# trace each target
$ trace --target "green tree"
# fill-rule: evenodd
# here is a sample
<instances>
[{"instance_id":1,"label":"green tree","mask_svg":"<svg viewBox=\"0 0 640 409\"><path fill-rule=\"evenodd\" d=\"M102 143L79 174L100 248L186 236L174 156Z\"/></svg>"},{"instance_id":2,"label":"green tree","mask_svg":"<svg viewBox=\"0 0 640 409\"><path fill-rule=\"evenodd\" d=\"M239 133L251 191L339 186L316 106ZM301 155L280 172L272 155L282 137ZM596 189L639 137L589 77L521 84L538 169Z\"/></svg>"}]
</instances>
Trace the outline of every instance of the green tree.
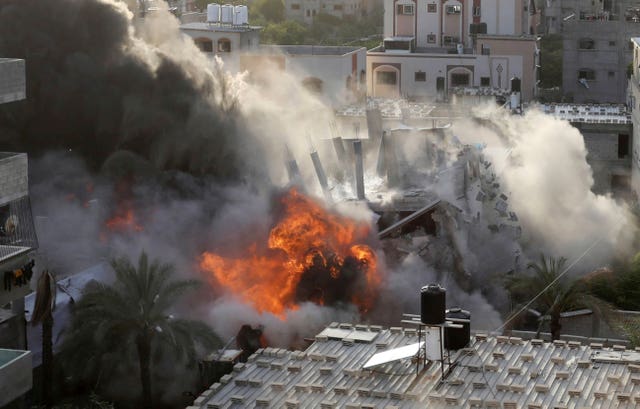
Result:
<instances>
[{"instance_id":1,"label":"green tree","mask_svg":"<svg viewBox=\"0 0 640 409\"><path fill-rule=\"evenodd\" d=\"M545 88L562 87L563 53L563 40L561 35L555 34L545 35L540 42L541 55L540 60L540 74L541 86Z\"/></svg>"},{"instance_id":2,"label":"green tree","mask_svg":"<svg viewBox=\"0 0 640 409\"><path fill-rule=\"evenodd\" d=\"M590 289L594 295L614 305L615 307L626 310L640 310L640 252L630 260L615 267L614 271L610 271L606 274L601 274L591 279L589 283Z\"/></svg>"},{"instance_id":3,"label":"green tree","mask_svg":"<svg viewBox=\"0 0 640 409\"><path fill-rule=\"evenodd\" d=\"M52 382L53 384L53 353L52 349L53 311L55 309L56 287L55 279L49 271L44 271L38 280L36 291L36 297L32 319L32 325L42 325L42 379L43 401L45 408L51 408L53 403Z\"/></svg>"},{"instance_id":4,"label":"green tree","mask_svg":"<svg viewBox=\"0 0 640 409\"><path fill-rule=\"evenodd\" d=\"M560 316L562 312L569 311L579 308L590 308L599 315L605 315L606 304L591 294L587 285L586 280L573 278L563 274L565 270L566 259L562 257L558 259L551 257L547 258L541 253L539 263L531 262L526 267L531 273L527 275L519 275L510 279L507 284L507 288L515 300L521 302L520 306L524 305L535 297L535 301L531 305L543 314L538 330L538 336L547 320L553 341L559 339L561 331Z\"/></svg>"},{"instance_id":5,"label":"green tree","mask_svg":"<svg viewBox=\"0 0 640 409\"><path fill-rule=\"evenodd\" d=\"M208 326L198 321L174 318L170 311L182 293L198 286L199 282L191 280L170 281L174 268L169 264L162 264L155 260L150 263L147 256L143 251L136 267L126 258L114 259L111 264L116 276L115 285L96 283L84 290L81 300L75 304L71 329L65 337L63 349L71 367L102 376L109 373L108 361L120 364L128 358L137 360L140 384L142 388L142 408L153 408L152 395L152 355L168 356L176 360L183 359L190 363L195 362L197 344L211 349L220 342Z\"/></svg>"},{"instance_id":6,"label":"green tree","mask_svg":"<svg viewBox=\"0 0 640 409\"><path fill-rule=\"evenodd\" d=\"M278 23L284 21L284 16L285 6L283 0L256 0L252 7L252 13L258 13L264 17L266 21Z\"/></svg>"},{"instance_id":7,"label":"green tree","mask_svg":"<svg viewBox=\"0 0 640 409\"><path fill-rule=\"evenodd\" d=\"M307 31L306 27L295 21L288 20L281 23L272 23L267 25L264 29L261 36L263 43L268 44L293 45L303 44L304 42Z\"/></svg>"}]
</instances>

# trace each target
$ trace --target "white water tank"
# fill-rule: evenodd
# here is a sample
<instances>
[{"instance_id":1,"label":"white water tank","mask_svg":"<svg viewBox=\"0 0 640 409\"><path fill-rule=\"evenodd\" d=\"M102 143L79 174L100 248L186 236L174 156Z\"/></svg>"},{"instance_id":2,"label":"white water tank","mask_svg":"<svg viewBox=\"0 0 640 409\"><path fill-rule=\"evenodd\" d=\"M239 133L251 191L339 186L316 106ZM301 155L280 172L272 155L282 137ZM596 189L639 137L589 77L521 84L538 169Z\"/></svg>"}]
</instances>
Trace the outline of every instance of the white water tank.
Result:
<instances>
[{"instance_id":1,"label":"white water tank","mask_svg":"<svg viewBox=\"0 0 640 409\"><path fill-rule=\"evenodd\" d=\"M210 23L219 23L220 21L220 5L215 3L212 3L207 5L207 22Z\"/></svg>"},{"instance_id":2,"label":"white water tank","mask_svg":"<svg viewBox=\"0 0 640 409\"><path fill-rule=\"evenodd\" d=\"M220 15L220 22L223 24L233 24L234 20L234 6L229 4L226 4L221 6Z\"/></svg>"},{"instance_id":3,"label":"white water tank","mask_svg":"<svg viewBox=\"0 0 640 409\"><path fill-rule=\"evenodd\" d=\"M457 53L460 55L464 54L464 49L463 44L459 43L457 45Z\"/></svg>"},{"instance_id":4,"label":"white water tank","mask_svg":"<svg viewBox=\"0 0 640 409\"><path fill-rule=\"evenodd\" d=\"M520 107L520 93L518 92L512 92L510 96L510 105L511 109L516 109Z\"/></svg>"},{"instance_id":5,"label":"white water tank","mask_svg":"<svg viewBox=\"0 0 640 409\"><path fill-rule=\"evenodd\" d=\"M235 7L235 14L237 21L236 20L236 25L247 25L248 23L248 7L244 5L240 5Z\"/></svg>"}]
</instances>

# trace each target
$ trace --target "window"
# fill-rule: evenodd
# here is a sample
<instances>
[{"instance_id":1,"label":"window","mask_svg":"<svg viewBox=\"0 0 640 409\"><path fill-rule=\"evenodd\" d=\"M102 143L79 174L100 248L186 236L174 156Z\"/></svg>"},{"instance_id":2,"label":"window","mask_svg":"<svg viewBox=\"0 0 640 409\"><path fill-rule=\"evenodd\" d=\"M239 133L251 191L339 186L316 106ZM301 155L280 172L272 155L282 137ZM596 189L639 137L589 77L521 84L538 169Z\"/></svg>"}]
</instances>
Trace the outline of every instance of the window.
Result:
<instances>
[{"instance_id":1,"label":"window","mask_svg":"<svg viewBox=\"0 0 640 409\"><path fill-rule=\"evenodd\" d=\"M414 8L412 4L404 4L406 5L399 4L401 5L397 5L397 13L395 14L402 15L413 15L414 13Z\"/></svg>"},{"instance_id":2,"label":"window","mask_svg":"<svg viewBox=\"0 0 640 409\"><path fill-rule=\"evenodd\" d=\"M465 86L469 85L469 83L470 77L468 73L459 73L455 74L451 74L451 84L453 87L460 86Z\"/></svg>"},{"instance_id":3,"label":"window","mask_svg":"<svg viewBox=\"0 0 640 409\"><path fill-rule=\"evenodd\" d=\"M321 94L323 89L323 81L318 78L314 77L307 77L309 78L305 78L302 82L303 87L310 91L311 92L317 94Z\"/></svg>"},{"instance_id":4,"label":"window","mask_svg":"<svg viewBox=\"0 0 640 409\"><path fill-rule=\"evenodd\" d=\"M427 4L427 12L432 13L436 13L437 11L437 4L433 3L429 4Z\"/></svg>"},{"instance_id":5,"label":"window","mask_svg":"<svg viewBox=\"0 0 640 409\"><path fill-rule=\"evenodd\" d=\"M436 35L434 34L431 34L427 35L427 43L436 43Z\"/></svg>"},{"instance_id":6,"label":"window","mask_svg":"<svg viewBox=\"0 0 640 409\"><path fill-rule=\"evenodd\" d=\"M396 72L392 71L380 71L376 73L376 80L377 84L386 85L396 85L397 81L397 77Z\"/></svg>"},{"instance_id":7,"label":"window","mask_svg":"<svg viewBox=\"0 0 640 409\"><path fill-rule=\"evenodd\" d=\"M300 4L291 4L291 9L294 10L300 10Z\"/></svg>"},{"instance_id":8,"label":"window","mask_svg":"<svg viewBox=\"0 0 640 409\"><path fill-rule=\"evenodd\" d=\"M203 38L199 38L195 40L195 43L202 52L206 52L210 53L213 52L213 42L209 39Z\"/></svg>"},{"instance_id":9,"label":"window","mask_svg":"<svg viewBox=\"0 0 640 409\"><path fill-rule=\"evenodd\" d=\"M339 5L337 4L333 6L333 9L337 11L339 11L343 10L343 5Z\"/></svg>"},{"instance_id":10,"label":"window","mask_svg":"<svg viewBox=\"0 0 640 409\"><path fill-rule=\"evenodd\" d=\"M311 11L307 9L306 12L306 16L309 17L311 16L310 12Z\"/></svg>"},{"instance_id":11,"label":"window","mask_svg":"<svg viewBox=\"0 0 640 409\"><path fill-rule=\"evenodd\" d=\"M487 46L483 44L481 46L481 54L484 55L490 55L490 47Z\"/></svg>"},{"instance_id":12,"label":"window","mask_svg":"<svg viewBox=\"0 0 640 409\"><path fill-rule=\"evenodd\" d=\"M629 154L629 135L627 134L618 134L618 158L622 159L626 158Z\"/></svg>"},{"instance_id":13,"label":"window","mask_svg":"<svg viewBox=\"0 0 640 409\"><path fill-rule=\"evenodd\" d=\"M594 71L590 69L582 69L578 71L578 79L581 80L595 80L595 71Z\"/></svg>"},{"instance_id":14,"label":"window","mask_svg":"<svg viewBox=\"0 0 640 409\"><path fill-rule=\"evenodd\" d=\"M446 7L446 13L449 14L460 14L461 12L461 5L449 5L447 6Z\"/></svg>"},{"instance_id":15,"label":"window","mask_svg":"<svg viewBox=\"0 0 640 409\"><path fill-rule=\"evenodd\" d=\"M419 72L415 72L414 77L414 81L417 82L425 82L426 80L426 73L421 71L417 71Z\"/></svg>"},{"instance_id":16,"label":"window","mask_svg":"<svg viewBox=\"0 0 640 409\"><path fill-rule=\"evenodd\" d=\"M486 86L486 87L490 86L490 77L481 77L480 81L480 85L482 86Z\"/></svg>"},{"instance_id":17,"label":"window","mask_svg":"<svg viewBox=\"0 0 640 409\"><path fill-rule=\"evenodd\" d=\"M474 6L473 9L473 16L476 17L480 17L481 15L481 10L480 6Z\"/></svg>"},{"instance_id":18,"label":"window","mask_svg":"<svg viewBox=\"0 0 640 409\"><path fill-rule=\"evenodd\" d=\"M615 72L613 71L608 71L608 77L610 78L614 78L615 76Z\"/></svg>"},{"instance_id":19,"label":"window","mask_svg":"<svg viewBox=\"0 0 640 409\"><path fill-rule=\"evenodd\" d=\"M446 36L445 36L443 38L444 45L454 45L460 42L458 37Z\"/></svg>"},{"instance_id":20,"label":"window","mask_svg":"<svg viewBox=\"0 0 640 409\"><path fill-rule=\"evenodd\" d=\"M312 11L312 15L315 16L316 15L316 11L314 8Z\"/></svg>"},{"instance_id":21,"label":"window","mask_svg":"<svg viewBox=\"0 0 640 409\"><path fill-rule=\"evenodd\" d=\"M616 45L616 41L609 41L609 46L615 47Z\"/></svg>"},{"instance_id":22,"label":"window","mask_svg":"<svg viewBox=\"0 0 640 409\"><path fill-rule=\"evenodd\" d=\"M229 39L224 38L218 40L218 46L217 48L218 52L231 52L231 43Z\"/></svg>"},{"instance_id":23,"label":"window","mask_svg":"<svg viewBox=\"0 0 640 409\"><path fill-rule=\"evenodd\" d=\"M591 50L595 49L595 41L592 39L588 38L584 38L579 40L578 48L582 50Z\"/></svg>"}]
</instances>

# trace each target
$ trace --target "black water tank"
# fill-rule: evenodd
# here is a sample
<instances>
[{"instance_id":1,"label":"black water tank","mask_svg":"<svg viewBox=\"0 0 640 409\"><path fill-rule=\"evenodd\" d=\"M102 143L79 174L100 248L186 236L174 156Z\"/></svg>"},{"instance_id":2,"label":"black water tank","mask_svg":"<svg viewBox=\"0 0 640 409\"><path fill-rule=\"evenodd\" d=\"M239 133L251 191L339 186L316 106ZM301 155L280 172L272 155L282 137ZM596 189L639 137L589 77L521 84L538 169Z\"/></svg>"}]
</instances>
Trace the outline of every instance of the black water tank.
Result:
<instances>
[{"instance_id":1,"label":"black water tank","mask_svg":"<svg viewBox=\"0 0 640 409\"><path fill-rule=\"evenodd\" d=\"M421 292L421 319L422 323L430 325L437 325L445 323L446 295L446 290L437 284L430 284L430 285L422 287Z\"/></svg>"},{"instance_id":2,"label":"black water tank","mask_svg":"<svg viewBox=\"0 0 640 409\"><path fill-rule=\"evenodd\" d=\"M446 311L446 320L450 323L462 325L462 328L455 328L445 327L444 342L445 349L452 350L458 350L467 346L470 340L470 320L471 316L469 311L463 310L459 308L452 308L447 310Z\"/></svg>"},{"instance_id":3,"label":"black water tank","mask_svg":"<svg viewBox=\"0 0 640 409\"><path fill-rule=\"evenodd\" d=\"M521 80L517 77L513 77L511 80L511 92L521 92Z\"/></svg>"}]
</instances>

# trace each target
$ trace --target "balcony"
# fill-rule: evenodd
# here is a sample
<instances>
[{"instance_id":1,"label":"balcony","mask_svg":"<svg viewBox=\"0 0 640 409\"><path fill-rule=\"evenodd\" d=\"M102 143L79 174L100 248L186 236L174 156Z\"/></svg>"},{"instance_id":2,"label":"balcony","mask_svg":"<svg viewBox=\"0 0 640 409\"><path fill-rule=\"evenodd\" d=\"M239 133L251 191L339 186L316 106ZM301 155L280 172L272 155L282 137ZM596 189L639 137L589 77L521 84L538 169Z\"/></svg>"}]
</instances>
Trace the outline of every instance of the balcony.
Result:
<instances>
[{"instance_id":1,"label":"balcony","mask_svg":"<svg viewBox=\"0 0 640 409\"><path fill-rule=\"evenodd\" d=\"M6 103L25 99L26 95L25 66L25 60L0 58L0 103Z\"/></svg>"},{"instance_id":2,"label":"balcony","mask_svg":"<svg viewBox=\"0 0 640 409\"><path fill-rule=\"evenodd\" d=\"M32 373L31 352L18 350L0 349L0 386L0 407L3 407L26 393L32 388Z\"/></svg>"}]
</instances>

